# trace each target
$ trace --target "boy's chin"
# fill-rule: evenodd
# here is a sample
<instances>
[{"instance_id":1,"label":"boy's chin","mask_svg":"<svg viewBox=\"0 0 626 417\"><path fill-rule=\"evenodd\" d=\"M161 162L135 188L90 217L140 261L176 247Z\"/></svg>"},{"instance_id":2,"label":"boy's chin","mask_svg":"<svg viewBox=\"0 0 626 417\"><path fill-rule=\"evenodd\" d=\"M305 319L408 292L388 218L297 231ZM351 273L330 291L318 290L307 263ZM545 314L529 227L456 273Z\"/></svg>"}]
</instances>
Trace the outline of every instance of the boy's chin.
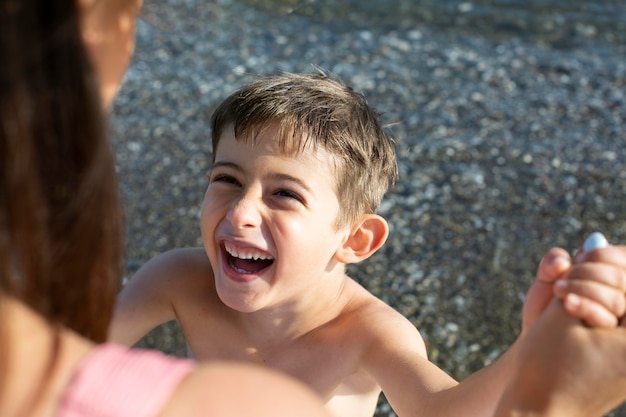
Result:
<instances>
[{"instance_id":1,"label":"boy's chin","mask_svg":"<svg viewBox=\"0 0 626 417\"><path fill-rule=\"evenodd\" d=\"M216 282L216 289L219 300L220 299L221 303L231 309L241 313L252 313L261 310L263 307L259 299L260 297L255 294L247 294L239 292L235 292L220 287L219 283Z\"/></svg>"}]
</instances>

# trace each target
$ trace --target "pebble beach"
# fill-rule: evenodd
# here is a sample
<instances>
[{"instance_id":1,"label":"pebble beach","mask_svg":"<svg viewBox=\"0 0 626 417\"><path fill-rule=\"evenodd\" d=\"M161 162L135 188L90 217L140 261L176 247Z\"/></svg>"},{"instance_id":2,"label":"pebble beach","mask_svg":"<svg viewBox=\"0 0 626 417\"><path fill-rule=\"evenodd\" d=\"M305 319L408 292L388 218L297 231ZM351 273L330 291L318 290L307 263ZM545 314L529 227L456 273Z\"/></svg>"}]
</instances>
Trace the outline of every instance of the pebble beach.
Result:
<instances>
[{"instance_id":1,"label":"pebble beach","mask_svg":"<svg viewBox=\"0 0 626 417\"><path fill-rule=\"evenodd\" d=\"M211 157L209 120L212 112L223 98L258 75L325 70L363 93L380 112L395 140L401 179L385 199L379 211L390 222L391 234L383 249L363 263L349 266L349 275L412 321L427 342L430 359L458 380L491 363L507 349L519 331L522 304L541 257L550 247L559 246L574 252L591 232L602 231L610 242L626 244L626 5L622 2L549 1L543 6L525 6L515 1L426 1L417 6L409 0L346 2L236 0L145 0L145 13L138 26L136 54L110 116L126 222L126 279L155 254L177 247L200 246L199 213ZM183 357L187 353L179 327L171 323L154 330L138 344ZM376 416L395 416L382 396ZM626 417L626 406L611 413L615 417Z\"/></svg>"}]
</instances>

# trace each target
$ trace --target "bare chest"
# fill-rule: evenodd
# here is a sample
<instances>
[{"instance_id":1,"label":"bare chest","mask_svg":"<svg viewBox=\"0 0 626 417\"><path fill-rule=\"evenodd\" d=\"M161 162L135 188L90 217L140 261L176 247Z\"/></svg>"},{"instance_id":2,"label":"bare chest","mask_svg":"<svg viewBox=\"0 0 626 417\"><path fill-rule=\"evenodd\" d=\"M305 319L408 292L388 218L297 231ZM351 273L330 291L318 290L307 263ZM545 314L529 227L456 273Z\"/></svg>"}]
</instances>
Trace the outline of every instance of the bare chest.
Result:
<instances>
[{"instance_id":1,"label":"bare chest","mask_svg":"<svg viewBox=\"0 0 626 417\"><path fill-rule=\"evenodd\" d=\"M380 392L380 388L372 378L360 368L361 351L357 341L339 337L336 331L319 331L290 342L261 345L256 345L250 342L246 334L231 326L217 322L199 329L183 325L190 354L198 360L210 360L219 359L240 361L258 364L287 374L301 381L310 387L327 402L327 407L337 416L372 417Z\"/></svg>"}]
</instances>

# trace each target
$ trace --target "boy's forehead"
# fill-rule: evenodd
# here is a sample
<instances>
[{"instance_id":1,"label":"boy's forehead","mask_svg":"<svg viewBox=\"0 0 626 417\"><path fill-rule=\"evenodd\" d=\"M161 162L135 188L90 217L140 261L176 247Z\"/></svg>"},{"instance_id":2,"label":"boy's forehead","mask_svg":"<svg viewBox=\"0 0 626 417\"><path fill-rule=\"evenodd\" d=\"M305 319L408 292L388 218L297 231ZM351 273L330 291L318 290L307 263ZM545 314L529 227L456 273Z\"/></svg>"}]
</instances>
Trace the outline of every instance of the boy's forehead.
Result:
<instances>
[{"instance_id":1,"label":"boy's forehead","mask_svg":"<svg viewBox=\"0 0 626 417\"><path fill-rule=\"evenodd\" d=\"M302 135L301 140L294 140L302 146L285 146L277 128L271 128L259 130L254 134L235 136L234 128L230 127L223 132L214 154L214 164L225 158L230 159L239 155L245 149L249 150L252 160L267 156L275 156L287 162L294 162L298 165L304 165L322 168L322 172L332 176L334 181L339 163L339 159L323 147L315 144L315 141Z\"/></svg>"},{"instance_id":2,"label":"boy's forehead","mask_svg":"<svg viewBox=\"0 0 626 417\"><path fill-rule=\"evenodd\" d=\"M252 127L250 127L243 131L236 134L234 126L232 124L223 130L217 143L214 151L216 155L219 153L222 143L226 142L237 143L248 147L260 149L265 147L265 151L284 158L301 159L313 158L319 162L326 163L336 166L338 158L321 145L319 141L308 132L295 132L291 129L282 129L275 123Z\"/></svg>"}]
</instances>

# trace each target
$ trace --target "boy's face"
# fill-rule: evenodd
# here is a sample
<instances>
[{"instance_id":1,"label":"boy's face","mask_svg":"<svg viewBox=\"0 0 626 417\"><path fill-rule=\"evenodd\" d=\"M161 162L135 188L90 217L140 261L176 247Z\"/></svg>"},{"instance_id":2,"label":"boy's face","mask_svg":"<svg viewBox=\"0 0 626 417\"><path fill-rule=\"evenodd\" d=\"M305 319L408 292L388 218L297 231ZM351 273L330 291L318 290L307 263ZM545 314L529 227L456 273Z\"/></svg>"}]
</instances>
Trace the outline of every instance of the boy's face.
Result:
<instances>
[{"instance_id":1,"label":"boy's face","mask_svg":"<svg viewBox=\"0 0 626 417\"><path fill-rule=\"evenodd\" d=\"M232 128L225 131L216 150L213 170L208 174L209 182L202 209L201 227L204 245L215 275L216 289L223 303L238 311L249 312L300 300L304 297L311 296L339 271L343 277L343 267L334 258L335 252L349 236L349 229L337 229L336 221L340 208L334 185L334 171L330 155L323 150L305 150L294 156L284 155L274 143L275 130L269 129L262 132L255 144L244 140L236 140Z\"/></svg>"}]
</instances>

